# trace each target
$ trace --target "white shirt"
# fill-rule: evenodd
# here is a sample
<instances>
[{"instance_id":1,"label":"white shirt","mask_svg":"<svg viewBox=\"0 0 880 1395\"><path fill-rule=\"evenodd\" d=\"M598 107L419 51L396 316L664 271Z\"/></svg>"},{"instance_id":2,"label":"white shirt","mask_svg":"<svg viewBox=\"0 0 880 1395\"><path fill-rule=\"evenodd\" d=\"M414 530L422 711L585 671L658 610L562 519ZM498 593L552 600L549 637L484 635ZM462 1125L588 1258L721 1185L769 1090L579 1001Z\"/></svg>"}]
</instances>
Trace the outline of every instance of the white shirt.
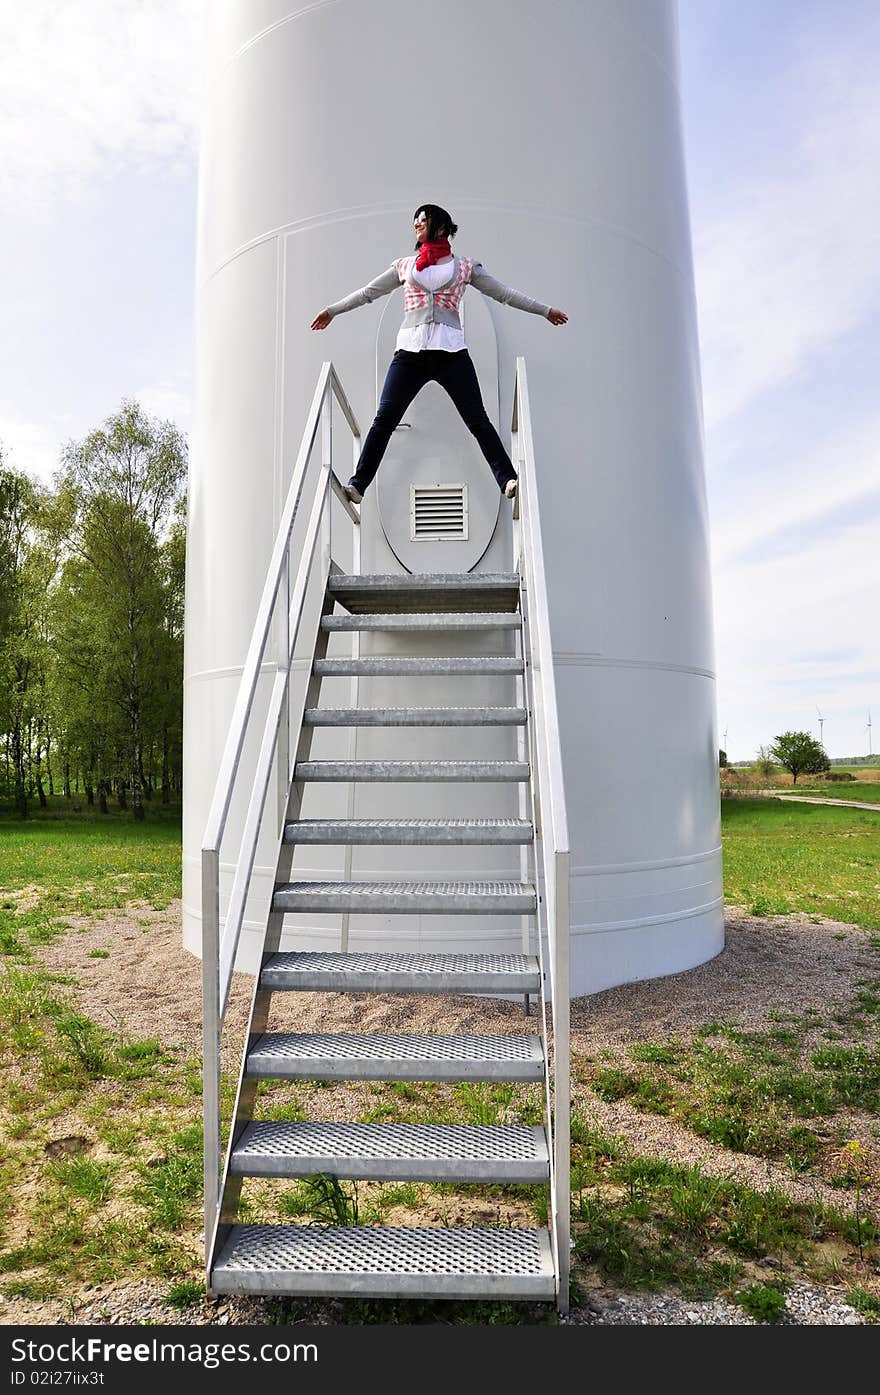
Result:
<instances>
[{"instance_id":1,"label":"white shirt","mask_svg":"<svg viewBox=\"0 0 880 1395\"><path fill-rule=\"evenodd\" d=\"M440 323L428 323L411 327L401 326L396 343L396 349L412 352L417 352L428 349L457 352L467 347L462 329ZM440 265L431 265L419 271L413 270L413 279L426 290L435 291L451 280L457 270L455 258L450 262Z\"/></svg>"}]
</instances>

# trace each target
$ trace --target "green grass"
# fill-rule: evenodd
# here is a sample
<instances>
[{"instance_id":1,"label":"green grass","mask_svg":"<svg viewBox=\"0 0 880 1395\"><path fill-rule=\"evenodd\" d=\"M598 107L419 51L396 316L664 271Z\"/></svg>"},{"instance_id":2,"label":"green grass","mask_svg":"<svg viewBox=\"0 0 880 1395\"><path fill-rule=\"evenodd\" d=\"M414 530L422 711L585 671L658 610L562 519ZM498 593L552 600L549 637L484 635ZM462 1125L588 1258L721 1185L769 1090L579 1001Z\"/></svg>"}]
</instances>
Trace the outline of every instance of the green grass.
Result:
<instances>
[{"instance_id":1,"label":"green grass","mask_svg":"<svg viewBox=\"0 0 880 1395\"><path fill-rule=\"evenodd\" d=\"M338 1178L325 1174L317 1174L305 1179L279 1197L279 1210L284 1216L292 1218L309 1217L319 1224L327 1226L354 1226L359 1223L360 1211L359 1189L357 1182L341 1182Z\"/></svg>"},{"instance_id":2,"label":"green grass","mask_svg":"<svg viewBox=\"0 0 880 1395\"><path fill-rule=\"evenodd\" d=\"M736 1301L751 1317L760 1322L778 1321L784 1314L786 1306L784 1289L775 1285L757 1283L735 1294Z\"/></svg>"},{"instance_id":3,"label":"green grass","mask_svg":"<svg viewBox=\"0 0 880 1395\"><path fill-rule=\"evenodd\" d=\"M86 1158L75 1157L60 1159L49 1165L46 1173L59 1182L71 1195L90 1202L94 1206L101 1206L108 1200L111 1194L112 1164L102 1163Z\"/></svg>"},{"instance_id":4,"label":"green grass","mask_svg":"<svg viewBox=\"0 0 880 1395\"><path fill-rule=\"evenodd\" d=\"M493 1085L486 1083L474 1083L462 1082L455 1087L455 1093L458 1101L464 1110L467 1122L476 1125L497 1125L504 1122L515 1095L515 1087L509 1084Z\"/></svg>"},{"instance_id":5,"label":"green grass","mask_svg":"<svg viewBox=\"0 0 880 1395\"><path fill-rule=\"evenodd\" d=\"M625 1100L646 1113L668 1114L720 1148L783 1160L797 1173L809 1172L836 1144L843 1144L833 1116L849 1108L875 1113L880 1109L880 1048L868 1042L815 1044L820 1030L824 1036L831 1020L811 1012L766 1032L747 1031L717 1022L706 1025L693 1040L635 1043L628 1050L629 1061L581 1058L576 1061L577 1076L605 1101ZM859 983L848 1007L834 1015L854 1035L867 1032L880 1009L880 978Z\"/></svg>"},{"instance_id":6,"label":"green grass","mask_svg":"<svg viewBox=\"0 0 880 1395\"><path fill-rule=\"evenodd\" d=\"M194 1204L202 1193L202 1131L200 1123L172 1133L169 1140L168 1155L152 1165L140 1165L141 1182L133 1194L144 1208L155 1226L175 1232L180 1230L186 1221L191 1219Z\"/></svg>"},{"instance_id":7,"label":"green grass","mask_svg":"<svg viewBox=\"0 0 880 1395\"><path fill-rule=\"evenodd\" d=\"M62 982L28 964L29 947L62 933L69 916L96 916L135 900L161 907L180 891L179 813L152 808L143 826L122 815L59 818L57 807L23 825L0 813L0 945L9 957L0 970L0 1042L11 1068L5 1091L6 1150L0 1162L0 1186L11 1199L22 1176L39 1177L39 1190L28 1203L27 1240L0 1253L3 1292L63 1293L76 1284L148 1274L164 1279L172 1307L197 1302L201 1182L200 1081L198 1063L152 1039L129 1041L102 1028L67 1000ZM671 1162L634 1157L626 1145L576 1114L573 1120L573 1221L578 1263L627 1288L676 1288L688 1294L746 1293L764 1259L821 1274L820 1241L833 1240L843 1275L869 1315L877 1299L859 1284L878 1257L874 1222L818 1206L797 1206L778 1191L761 1193ZM643 1111L672 1115L717 1144L786 1159L800 1172L812 1171L838 1110L880 1108L880 1056L867 1035L880 1014L880 978L866 978L832 1023L814 1015L780 1020L764 1033L745 1033L719 1022L694 1040L635 1043L626 1055L589 1064L596 1088L608 1099L626 1098ZM801 909L874 929L880 925L880 818L868 811L744 799L723 802L727 899L771 914ZM364 1117L490 1124L541 1121L541 1093L536 1087L411 1085L403 1082L369 1087ZM260 1219L272 1193L273 1219L302 1216L312 1223L377 1223L396 1207L456 1207L455 1188L354 1186L331 1178L302 1183L281 1194L270 1187L245 1197L246 1212ZM553 1322L552 1307L400 1304L348 1305L338 1321ZM310 1118L314 1085L261 1087L261 1117ZM495 1188L480 1193L492 1207L517 1199L538 1218L546 1197L541 1189ZM46 1139L81 1133L89 1137L81 1155L48 1158ZM852 1178L840 1171L841 1202L852 1202ZM104 957L84 940L83 959ZM29 903L15 894L33 887ZM223 1081L228 1113L231 1081Z\"/></svg>"},{"instance_id":8,"label":"green grass","mask_svg":"<svg viewBox=\"0 0 880 1395\"><path fill-rule=\"evenodd\" d=\"M171 1285L165 1295L165 1302L170 1306L179 1310L184 1310L201 1302L205 1297L205 1288L204 1283L198 1280L182 1280Z\"/></svg>"},{"instance_id":9,"label":"green grass","mask_svg":"<svg viewBox=\"0 0 880 1395\"><path fill-rule=\"evenodd\" d=\"M863 1256L859 1256L855 1217L817 1204L792 1202L779 1188L760 1192L726 1178L710 1176L697 1167L632 1155L624 1138L610 1135L579 1112L572 1119L572 1218L577 1260L598 1269L603 1278L628 1289L677 1289L694 1298L738 1289L747 1264L772 1262L784 1271L797 1269L818 1279L828 1267L819 1245L833 1239L845 1253L837 1263L854 1276L878 1259L878 1236L873 1221L861 1219ZM771 1286L784 1287L784 1275Z\"/></svg>"},{"instance_id":10,"label":"green grass","mask_svg":"<svg viewBox=\"0 0 880 1395\"><path fill-rule=\"evenodd\" d=\"M880 1296L868 1292L858 1285L849 1290L846 1296L847 1301L871 1323L880 1322Z\"/></svg>"},{"instance_id":11,"label":"green grass","mask_svg":"<svg viewBox=\"0 0 880 1395\"><path fill-rule=\"evenodd\" d=\"M880 928L880 818L871 811L821 805L789 804L775 800L742 798L721 801L724 842L724 891L726 903L748 906L757 916L809 912L873 930Z\"/></svg>"},{"instance_id":12,"label":"green grass","mask_svg":"<svg viewBox=\"0 0 880 1395\"><path fill-rule=\"evenodd\" d=\"M105 817L65 816L64 801L56 799L46 815L23 821L0 812L0 953L21 954L29 942L47 943L64 929L68 916L93 916L138 900L160 910L181 892L180 808L151 808L144 824L135 824L128 815L114 813Z\"/></svg>"}]
</instances>

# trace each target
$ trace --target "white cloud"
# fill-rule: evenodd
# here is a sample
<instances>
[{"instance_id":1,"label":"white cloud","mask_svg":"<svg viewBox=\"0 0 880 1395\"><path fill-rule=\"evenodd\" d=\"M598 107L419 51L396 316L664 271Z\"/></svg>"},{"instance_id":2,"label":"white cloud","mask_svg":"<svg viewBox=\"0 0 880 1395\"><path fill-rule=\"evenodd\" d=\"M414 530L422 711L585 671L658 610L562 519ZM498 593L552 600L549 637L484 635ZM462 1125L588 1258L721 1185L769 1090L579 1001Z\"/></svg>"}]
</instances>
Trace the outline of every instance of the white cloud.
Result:
<instances>
[{"instance_id":1,"label":"white cloud","mask_svg":"<svg viewBox=\"0 0 880 1395\"><path fill-rule=\"evenodd\" d=\"M0 27L3 33L3 81L0 87L0 205L15 210L42 207L85 191L89 180L105 171L157 160L169 172L189 170L194 162L201 77L198 65L203 8L200 0L46 0L0 0Z\"/></svg>"},{"instance_id":2,"label":"white cloud","mask_svg":"<svg viewBox=\"0 0 880 1395\"><path fill-rule=\"evenodd\" d=\"M761 151L763 174L716 197L710 217L702 220L695 239L696 281L700 315L706 421L711 428L745 407L760 394L791 379L814 352L855 327L880 301L880 182L876 160L880 142L880 88L876 80L876 47L868 34L845 30L834 48L825 36L803 35L798 59L779 75L779 90L789 101L791 126L799 133L792 147L778 143L774 170L767 174L768 151Z\"/></svg>"},{"instance_id":3,"label":"white cloud","mask_svg":"<svg viewBox=\"0 0 880 1395\"><path fill-rule=\"evenodd\" d=\"M0 401L0 446L6 467L22 470L48 484L60 465L62 449L67 440L78 438L100 423L96 421L90 426L82 421L74 421L70 415L53 415L43 422L26 420L9 401ZM188 383L165 381L144 386L128 395L140 404L147 413L162 420L171 420L187 435L191 433L192 393ZM116 403L109 411L118 409Z\"/></svg>"},{"instance_id":4,"label":"white cloud","mask_svg":"<svg viewBox=\"0 0 880 1395\"><path fill-rule=\"evenodd\" d=\"M880 710L880 628L877 617L880 588L880 561L876 520L854 521L818 536L790 556L770 556L718 565L714 577L720 725L730 724L728 755L734 759L748 758L780 730L817 728L817 703L827 718L826 745L832 755L862 754L866 709Z\"/></svg>"},{"instance_id":5,"label":"white cloud","mask_svg":"<svg viewBox=\"0 0 880 1395\"><path fill-rule=\"evenodd\" d=\"M0 443L4 450L4 462L7 466L37 476L45 483L50 483L53 472L59 467L60 444L70 433L68 422L60 420L39 423L25 420L9 402L0 402Z\"/></svg>"},{"instance_id":6,"label":"white cloud","mask_svg":"<svg viewBox=\"0 0 880 1395\"><path fill-rule=\"evenodd\" d=\"M713 521L712 535L713 555L718 566L746 550L772 540L783 528L788 533L798 529L815 528L822 520L849 508L856 517L860 504L880 492L880 415L874 414L862 421L846 422L806 453L792 449L772 459L772 467L750 473L743 489L740 510Z\"/></svg>"},{"instance_id":7,"label":"white cloud","mask_svg":"<svg viewBox=\"0 0 880 1395\"><path fill-rule=\"evenodd\" d=\"M189 433L191 429L192 403L192 392L178 383L168 381L145 386L131 395L147 413L163 420L171 420L184 432Z\"/></svg>"}]
</instances>

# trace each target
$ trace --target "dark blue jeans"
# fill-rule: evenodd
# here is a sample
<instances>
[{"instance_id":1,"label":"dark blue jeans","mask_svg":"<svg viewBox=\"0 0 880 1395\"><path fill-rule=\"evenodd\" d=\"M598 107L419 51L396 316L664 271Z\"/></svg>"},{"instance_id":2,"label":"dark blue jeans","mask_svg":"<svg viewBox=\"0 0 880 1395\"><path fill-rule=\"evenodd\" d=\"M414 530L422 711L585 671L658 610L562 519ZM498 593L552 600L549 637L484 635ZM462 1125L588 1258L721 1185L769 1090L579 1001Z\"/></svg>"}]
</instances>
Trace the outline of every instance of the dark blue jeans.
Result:
<instances>
[{"instance_id":1,"label":"dark blue jeans","mask_svg":"<svg viewBox=\"0 0 880 1395\"><path fill-rule=\"evenodd\" d=\"M417 394L430 381L436 381L446 390L466 425L477 441L501 490L516 475L509 457L484 408L476 372L468 351L464 349L456 352L438 350L396 351L387 372L375 418L365 440L352 482L363 495L377 472L392 433Z\"/></svg>"}]
</instances>

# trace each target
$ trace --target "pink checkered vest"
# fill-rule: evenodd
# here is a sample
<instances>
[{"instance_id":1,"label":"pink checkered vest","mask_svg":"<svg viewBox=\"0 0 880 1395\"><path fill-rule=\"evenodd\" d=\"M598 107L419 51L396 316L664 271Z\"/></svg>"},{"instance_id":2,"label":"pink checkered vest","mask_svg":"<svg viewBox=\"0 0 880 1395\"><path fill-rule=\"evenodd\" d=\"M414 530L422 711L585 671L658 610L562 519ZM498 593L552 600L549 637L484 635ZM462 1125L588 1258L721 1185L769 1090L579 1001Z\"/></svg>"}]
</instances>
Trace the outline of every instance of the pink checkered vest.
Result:
<instances>
[{"instance_id":1,"label":"pink checkered vest","mask_svg":"<svg viewBox=\"0 0 880 1395\"><path fill-rule=\"evenodd\" d=\"M412 255L394 260L386 270L363 287L326 308L332 317L371 303L379 297L390 294L402 284L404 288L404 323L405 327L434 322L460 328L459 303L468 284L472 284L484 294L505 305L546 317L551 308L504 284L489 274L481 263L465 257L457 258L451 280L432 292L414 282L413 271L416 258Z\"/></svg>"},{"instance_id":2,"label":"pink checkered vest","mask_svg":"<svg viewBox=\"0 0 880 1395\"><path fill-rule=\"evenodd\" d=\"M404 325L409 326L424 322L426 308L432 313L430 317L440 322L460 326L459 305L465 289L471 280L474 261L466 257L457 258L456 270L452 279L432 292L417 283L413 278L416 256L408 256L397 260L394 264L404 289Z\"/></svg>"}]
</instances>

